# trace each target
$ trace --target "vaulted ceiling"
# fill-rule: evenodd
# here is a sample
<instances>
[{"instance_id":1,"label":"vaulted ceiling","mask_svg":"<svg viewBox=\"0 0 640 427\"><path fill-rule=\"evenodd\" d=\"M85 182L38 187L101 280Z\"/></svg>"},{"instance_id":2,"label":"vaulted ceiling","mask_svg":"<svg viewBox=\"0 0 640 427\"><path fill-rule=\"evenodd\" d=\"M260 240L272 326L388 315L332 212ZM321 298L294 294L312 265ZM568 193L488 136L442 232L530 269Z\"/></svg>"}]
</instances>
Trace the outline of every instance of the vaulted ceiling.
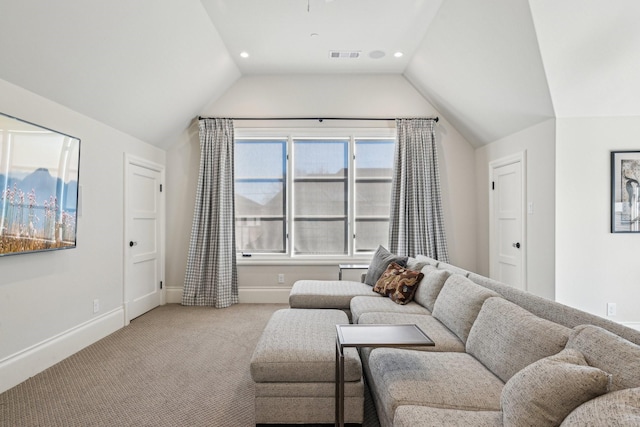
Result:
<instances>
[{"instance_id":1,"label":"vaulted ceiling","mask_svg":"<svg viewBox=\"0 0 640 427\"><path fill-rule=\"evenodd\" d=\"M403 76L475 146L481 146L552 117L640 115L640 1L618 0L609 3L593 0L160 0L116 0L90 3L85 0L0 0L0 78L160 147L167 148L202 110L242 76L266 74L397 74ZM330 51L337 51L339 56L359 56L355 58L331 58ZM249 53L247 58L239 57L242 51Z\"/></svg>"}]
</instances>

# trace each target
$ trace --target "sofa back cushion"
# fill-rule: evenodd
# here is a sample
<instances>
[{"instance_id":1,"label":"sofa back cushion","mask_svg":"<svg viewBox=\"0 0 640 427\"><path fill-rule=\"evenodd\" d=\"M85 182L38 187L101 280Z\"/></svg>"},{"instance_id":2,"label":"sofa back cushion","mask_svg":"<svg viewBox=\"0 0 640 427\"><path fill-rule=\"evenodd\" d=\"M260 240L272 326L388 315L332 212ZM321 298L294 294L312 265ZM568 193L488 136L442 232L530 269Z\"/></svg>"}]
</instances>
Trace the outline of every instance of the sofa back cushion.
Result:
<instances>
[{"instance_id":1,"label":"sofa back cushion","mask_svg":"<svg viewBox=\"0 0 640 427\"><path fill-rule=\"evenodd\" d=\"M453 274L449 276L437 297L433 308L432 315L458 336L462 342L466 342L470 330L484 302L487 298L499 296L499 294L474 283L465 277L458 274Z\"/></svg>"},{"instance_id":2,"label":"sofa back cushion","mask_svg":"<svg viewBox=\"0 0 640 427\"><path fill-rule=\"evenodd\" d=\"M540 317L565 326L569 328L573 328L580 325L589 324L597 326L610 331L636 344L640 345L640 330L636 330L605 318L541 297L500 282L475 273L470 273L468 276L472 281L484 287L492 290L498 293L504 298Z\"/></svg>"},{"instance_id":3,"label":"sofa back cushion","mask_svg":"<svg viewBox=\"0 0 640 427\"><path fill-rule=\"evenodd\" d=\"M640 425L640 388L632 388L611 392L591 400L579 406L565 418L560 427L608 426L636 426Z\"/></svg>"},{"instance_id":4,"label":"sofa back cushion","mask_svg":"<svg viewBox=\"0 0 640 427\"><path fill-rule=\"evenodd\" d=\"M427 265L420 270L424 275L414 295L414 301L415 301L432 312L433 310L435 302L446 281L452 273L445 270L440 270L431 265Z\"/></svg>"},{"instance_id":5,"label":"sofa back cushion","mask_svg":"<svg viewBox=\"0 0 640 427\"><path fill-rule=\"evenodd\" d=\"M549 356L563 351L572 330L536 316L522 308L502 298L489 298L484 303L470 332L466 345L466 351L477 359L504 382L508 381L514 374L532 363Z\"/></svg>"},{"instance_id":6,"label":"sofa back cushion","mask_svg":"<svg viewBox=\"0 0 640 427\"><path fill-rule=\"evenodd\" d=\"M591 325L582 325L574 328L567 343L567 348L577 349L582 353L589 364L612 374L612 390L640 387L640 346L630 342L602 328Z\"/></svg>"},{"instance_id":7,"label":"sofa back cushion","mask_svg":"<svg viewBox=\"0 0 640 427\"><path fill-rule=\"evenodd\" d=\"M526 367L511 378L504 386L501 397L501 407L503 414L503 427L533 427L558 426L576 407L607 392L609 387L610 375L602 370L589 366L580 352L570 349L565 349L559 353L542 359Z\"/></svg>"},{"instance_id":8,"label":"sofa back cushion","mask_svg":"<svg viewBox=\"0 0 640 427\"><path fill-rule=\"evenodd\" d=\"M444 262L439 261L437 265L438 268L440 269L449 271L452 274L458 274L467 277L471 274L469 271L454 265Z\"/></svg>"}]
</instances>

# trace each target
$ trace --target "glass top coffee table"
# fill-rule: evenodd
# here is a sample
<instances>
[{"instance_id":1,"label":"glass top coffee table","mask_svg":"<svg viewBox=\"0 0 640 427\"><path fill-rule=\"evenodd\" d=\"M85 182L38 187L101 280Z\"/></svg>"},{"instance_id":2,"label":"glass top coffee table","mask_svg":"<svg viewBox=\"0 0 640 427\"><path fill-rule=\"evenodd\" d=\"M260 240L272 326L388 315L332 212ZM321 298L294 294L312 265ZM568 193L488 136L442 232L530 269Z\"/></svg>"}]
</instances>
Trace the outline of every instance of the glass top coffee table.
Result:
<instances>
[{"instance_id":1,"label":"glass top coffee table","mask_svg":"<svg viewBox=\"0 0 640 427\"><path fill-rule=\"evenodd\" d=\"M336 344L335 417L336 426L344 427L344 348L351 347L400 347L435 346L434 342L415 324L345 324L336 326L337 333Z\"/></svg>"}]
</instances>

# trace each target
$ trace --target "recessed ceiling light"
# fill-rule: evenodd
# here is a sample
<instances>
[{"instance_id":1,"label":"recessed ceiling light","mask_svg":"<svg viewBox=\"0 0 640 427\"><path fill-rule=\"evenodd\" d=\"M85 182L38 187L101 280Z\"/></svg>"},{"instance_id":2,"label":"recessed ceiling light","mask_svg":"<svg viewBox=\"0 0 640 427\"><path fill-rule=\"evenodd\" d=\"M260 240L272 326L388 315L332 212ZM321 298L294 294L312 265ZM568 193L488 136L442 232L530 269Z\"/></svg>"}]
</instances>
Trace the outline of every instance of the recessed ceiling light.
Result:
<instances>
[{"instance_id":1,"label":"recessed ceiling light","mask_svg":"<svg viewBox=\"0 0 640 427\"><path fill-rule=\"evenodd\" d=\"M399 58L403 56L403 53L399 51L394 53L394 57Z\"/></svg>"},{"instance_id":2,"label":"recessed ceiling light","mask_svg":"<svg viewBox=\"0 0 640 427\"><path fill-rule=\"evenodd\" d=\"M240 53L240 56L243 58L248 58L249 56L249 54L245 51L244 51Z\"/></svg>"}]
</instances>

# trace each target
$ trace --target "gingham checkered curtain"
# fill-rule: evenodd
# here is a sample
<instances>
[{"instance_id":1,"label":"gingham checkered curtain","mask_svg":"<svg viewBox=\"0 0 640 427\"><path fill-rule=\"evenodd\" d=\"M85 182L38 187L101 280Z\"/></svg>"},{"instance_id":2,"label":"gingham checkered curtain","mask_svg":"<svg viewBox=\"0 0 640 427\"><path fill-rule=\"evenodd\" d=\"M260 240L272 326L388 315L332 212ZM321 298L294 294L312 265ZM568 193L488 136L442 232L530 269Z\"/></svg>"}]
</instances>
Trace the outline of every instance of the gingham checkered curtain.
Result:
<instances>
[{"instance_id":1,"label":"gingham checkered curtain","mask_svg":"<svg viewBox=\"0 0 640 427\"><path fill-rule=\"evenodd\" d=\"M199 132L201 152L200 167L183 294L182 305L212 306L219 308L227 307L238 302L238 292L235 247L234 186L234 136L233 121L229 119L200 119L199 124Z\"/></svg>"},{"instance_id":2,"label":"gingham checkered curtain","mask_svg":"<svg viewBox=\"0 0 640 427\"><path fill-rule=\"evenodd\" d=\"M392 253L408 256L425 255L448 263L448 256L441 200L437 151L434 130L434 119L396 119L397 137L395 150L390 219L389 248Z\"/></svg>"}]
</instances>

